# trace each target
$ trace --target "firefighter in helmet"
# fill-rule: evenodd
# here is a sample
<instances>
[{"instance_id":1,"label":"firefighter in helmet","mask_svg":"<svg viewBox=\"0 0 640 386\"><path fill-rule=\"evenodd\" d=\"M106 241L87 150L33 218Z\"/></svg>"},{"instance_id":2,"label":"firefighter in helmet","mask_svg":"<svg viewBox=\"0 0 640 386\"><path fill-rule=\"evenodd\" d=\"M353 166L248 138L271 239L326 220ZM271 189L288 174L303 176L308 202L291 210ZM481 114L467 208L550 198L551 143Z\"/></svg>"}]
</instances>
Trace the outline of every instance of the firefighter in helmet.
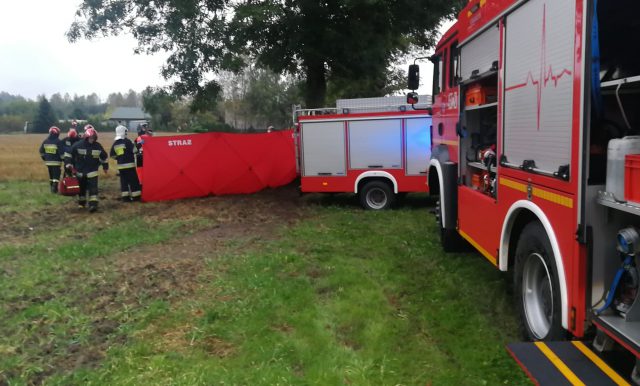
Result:
<instances>
[{"instance_id":1,"label":"firefighter in helmet","mask_svg":"<svg viewBox=\"0 0 640 386\"><path fill-rule=\"evenodd\" d=\"M139 168L143 167L143 145L145 140L153 136L153 132L147 123L143 123L141 127L138 131L138 136L135 141L135 144L138 151L136 159L137 167Z\"/></svg>"},{"instance_id":2,"label":"firefighter in helmet","mask_svg":"<svg viewBox=\"0 0 640 386\"><path fill-rule=\"evenodd\" d=\"M70 153L71 149L76 142L80 140L76 127L78 123L74 120L71 127L69 129L66 137L62 139L64 147L64 156L65 164L70 157Z\"/></svg>"},{"instance_id":3,"label":"firefighter in helmet","mask_svg":"<svg viewBox=\"0 0 640 386\"><path fill-rule=\"evenodd\" d=\"M116 136L110 151L110 156L117 161L117 168L119 172L121 187L121 200L126 202L129 201L139 201L141 197L141 189L136 170L135 156L138 150L131 140L127 138L128 129L124 126L120 125L115 128Z\"/></svg>"},{"instance_id":4,"label":"firefighter in helmet","mask_svg":"<svg viewBox=\"0 0 640 386\"><path fill-rule=\"evenodd\" d=\"M61 167L63 163L64 149L63 143L59 138L60 130L58 127L52 126L49 130L49 136L44 140L39 149L39 152L41 157L48 169L49 177L50 189L52 193L57 193L58 189L58 186L61 174Z\"/></svg>"},{"instance_id":5,"label":"firefighter in helmet","mask_svg":"<svg viewBox=\"0 0 640 386\"><path fill-rule=\"evenodd\" d=\"M101 144L97 142L98 134L91 124L84 127L84 137L82 141L78 141L72 148L70 154L70 159L66 167L72 170L75 166L80 187L79 199L78 200L79 207L84 208L87 203L86 195L89 194L89 208L90 212L95 212L98 207L98 170L101 165L106 175L109 166L108 161L108 156Z\"/></svg>"}]
</instances>

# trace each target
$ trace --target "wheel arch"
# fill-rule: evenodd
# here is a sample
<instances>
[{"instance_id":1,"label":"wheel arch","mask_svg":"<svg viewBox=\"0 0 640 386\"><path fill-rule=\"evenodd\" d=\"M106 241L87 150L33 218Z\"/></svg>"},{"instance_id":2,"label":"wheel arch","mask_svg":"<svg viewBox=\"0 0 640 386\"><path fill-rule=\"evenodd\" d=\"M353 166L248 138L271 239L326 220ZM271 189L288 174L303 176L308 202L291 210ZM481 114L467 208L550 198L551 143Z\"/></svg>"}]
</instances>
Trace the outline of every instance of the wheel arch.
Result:
<instances>
[{"instance_id":1,"label":"wheel arch","mask_svg":"<svg viewBox=\"0 0 640 386\"><path fill-rule=\"evenodd\" d=\"M358 194L364 183L370 180L379 180L384 181L388 183L390 182L394 193L397 194L398 192L398 185L397 181L395 177L389 173L384 171L366 171L368 172L361 173L356 179L354 186L354 193Z\"/></svg>"},{"instance_id":2,"label":"wheel arch","mask_svg":"<svg viewBox=\"0 0 640 386\"><path fill-rule=\"evenodd\" d=\"M428 180L429 196L436 196L441 195L440 186L441 188L442 173L438 171L440 168L437 160L431 160L431 162L428 171Z\"/></svg>"},{"instance_id":3,"label":"wheel arch","mask_svg":"<svg viewBox=\"0 0 640 386\"><path fill-rule=\"evenodd\" d=\"M561 252L555 232L548 218L541 208L532 202L527 200L521 200L512 204L505 218L502 229L500 241L499 258L499 269L502 271L507 271L514 265L515 244L525 226L533 221L538 221L543 227L552 248L554 255L554 261L556 265L560 290L562 317L562 327L568 330L568 292L565 271Z\"/></svg>"}]
</instances>

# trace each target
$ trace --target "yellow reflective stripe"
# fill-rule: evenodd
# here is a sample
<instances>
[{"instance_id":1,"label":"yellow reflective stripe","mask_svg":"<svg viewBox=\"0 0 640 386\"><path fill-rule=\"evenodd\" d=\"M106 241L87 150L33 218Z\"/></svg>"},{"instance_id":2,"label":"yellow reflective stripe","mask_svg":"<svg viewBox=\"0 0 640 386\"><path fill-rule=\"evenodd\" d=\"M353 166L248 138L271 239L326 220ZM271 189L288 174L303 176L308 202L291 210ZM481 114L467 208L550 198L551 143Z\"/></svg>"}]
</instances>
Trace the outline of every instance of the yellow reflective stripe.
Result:
<instances>
[{"instance_id":1,"label":"yellow reflective stripe","mask_svg":"<svg viewBox=\"0 0 640 386\"><path fill-rule=\"evenodd\" d=\"M43 146L47 154L56 154L58 149L58 146L54 144L48 144Z\"/></svg>"},{"instance_id":2,"label":"yellow reflective stripe","mask_svg":"<svg viewBox=\"0 0 640 386\"><path fill-rule=\"evenodd\" d=\"M545 343L541 342L533 342L538 348L569 381L572 385L577 386L586 386L568 367L565 363L560 360L557 356Z\"/></svg>"},{"instance_id":3,"label":"yellow reflective stripe","mask_svg":"<svg viewBox=\"0 0 640 386\"><path fill-rule=\"evenodd\" d=\"M533 196L570 208L573 208L573 199L548 191L533 187L532 192Z\"/></svg>"},{"instance_id":4,"label":"yellow reflective stripe","mask_svg":"<svg viewBox=\"0 0 640 386\"><path fill-rule=\"evenodd\" d=\"M72 157L71 156L71 154L67 152L64 152L63 157L68 158Z\"/></svg>"},{"instance_id":5,"label":"yellow reflective stripe","mask_svg":"<svg viewBox=\"0 0 640 386\"><path fill-rule=\"evenodd\" d=\"M437 139L433 139L433 143L436 144L441 144L453 146L458 146L458 141L452 140Z\"/></svg>"},{"instance_id":6,"label":"yellow reflective stripe","mask_svg":"<svg viewBox=\"0 0 640 386\"><path fill-rule=\"evenodd\" d=\"M500 185L502 185L522 192L527 193L527 186L524 184L511 180L504 178L500 178Z\"/></svg>"},{"instance_id":7,"label":"yellow reflective stripe","mask_svg":"<svg viewBox=\"0 0 640 386\"><path fill-rule=\"evenodd\" d=\"M48 166L60 166L62 165L62 161L45 161L45 165Z\"/></svg>"},{"instance_id":8,"label":"yellow reflective stripe","mask_svg":"<svg viewBox=\"0 0 640 386\"><path fill-rule=\"evenodd\" d=\"M98 196L96 195L92 195L90 196L89 197L89 201L92 202L98 201Z\"/></svg>"},{"instance_id":9,"label":"yellow reflective stripe","mask_svg":"<svg viewBox=\"0 0 640 386\"><path fill-rule=\"evenodd\" d=\"M121 192L121 196L124 197L128 197L130 195L128 191L126 192Z\"/></svg>"},{"instance_id":10,"label":"yellow reflective stripe","mask_svg":"<svg viewBox=\"0 0 640 386\"><path fill-rule=\"evenodd\" d=\"M459 234L466 240L475 248L488 260L495 266L497 266L497 259L476 242L467 234L461 230L459 230Z\"/></svg>"},{"instance_id":11,"label":"yellow reflective stripe","mask_svg":"<svg viewBox=\"0 0 640 386\"><path fill-rule=\"evenodd\" d=\"M96 170L95 172L91 172L86 174L86 177L89 178L97 177L99 174Z\"/></svg>"},{"instance_id":12,"label":"yellow reflective stripe","mask_svg":"<svg viewBox=\"0 0 640 386\"><path fill-rule=\"evenodd\" d=\"M117 167L119 170L131 168L135 168L135 163L127 163L125 164L118 164Z\"/></svg>"},{"instance_id":13,"label":"yellow reflective stripe","mask_svg":"<svg viewBox=\"0 0 640 386\"><path fill-rule=\"evenodd\" d=\"M134 197L142 196L141 195L141 191L134 191L136 192L131 192L131 196Z\"/></svg>"},{"instance_id":14,"label":"yellow reflective stripe","mask_svg":"<svg viewBox=\"0 0 640 386\"><path fill-rule=\"evenodd\" d=\"M82 155L86 155L87 152L86 149L77 149L78 154Z\"/></svg>"},{"instance_id":15,"label":"yellow reflective stripe","mask_svg":"<svg viewBox=\"0 0 640 386\"><path fill-rule=\"evenodd\" d=\"M532 196L569 208L573 208L574 202L572 198L536 187L532 187ZM511 188L520 192L527 193L528 189L527 185L522 183L501 177L500 180L500 185Z\"/></svg>"},{"instance_id":16,"label":"yellow reflective stripe","mask_svg":"<svg viewBox=\"0 0 640 386\"><path fill-rule=\"evenodd\" d=\"M123 144L114 146L114 153L117 155L115 156L120 156L124 154L125 152L125 145L121 145Z\"/></svg>"},{"instance_id":17,"label":"yellow reflective stripe","mask_svg":"<svg viewBox=\"0 0 640 386\"><path fill-rule=\"evenodd\" d=\"M631 386L631 385L606 364L604 361L589 349L580 341L572 341L572 344L579 350L588 358L615 383L620 386Z\"/></svg>"}]
</instances>

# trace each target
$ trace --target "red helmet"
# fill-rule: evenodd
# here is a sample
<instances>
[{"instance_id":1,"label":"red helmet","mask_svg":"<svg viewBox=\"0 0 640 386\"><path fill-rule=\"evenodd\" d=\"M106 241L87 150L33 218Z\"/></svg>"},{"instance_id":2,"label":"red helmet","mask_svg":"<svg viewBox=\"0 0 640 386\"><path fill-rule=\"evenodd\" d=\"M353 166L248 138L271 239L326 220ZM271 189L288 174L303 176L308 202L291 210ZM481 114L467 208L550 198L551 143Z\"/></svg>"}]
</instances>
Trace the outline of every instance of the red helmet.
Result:
<instances>
[{"instance_id":1,"label":"red helmet","mask_svg":"<svg viewBox=\"0 0 640 386\"><path fill-rule=\"evenodd\" d=\"M60 133L60 129L58 127L54 126L52 126L51 128L50 126L49 133L51 135L59 135Z\"/></svg>"},{"instance_id":2,"label":"red helmet","mask_svg":"<svg viewBox=\"0 0 640 386\"><path fill-rule=\"evenodd\" d=\"M87 125L85 126L85 130L84 137L87 138L94 137L94 138L96 141L98 136L97 132L92 125Z\"/></svg>"},{"instance_id":3,"label":"red helmet","mask_svg":"<svg viewBox=\"0 0 640 386\"><path fill-rule=\"evenodd\" d=\"M68 137L71 138L76 138L78 136L77 132L74 128L70 128L68 132Z\"/></svg>"}]
</instances>

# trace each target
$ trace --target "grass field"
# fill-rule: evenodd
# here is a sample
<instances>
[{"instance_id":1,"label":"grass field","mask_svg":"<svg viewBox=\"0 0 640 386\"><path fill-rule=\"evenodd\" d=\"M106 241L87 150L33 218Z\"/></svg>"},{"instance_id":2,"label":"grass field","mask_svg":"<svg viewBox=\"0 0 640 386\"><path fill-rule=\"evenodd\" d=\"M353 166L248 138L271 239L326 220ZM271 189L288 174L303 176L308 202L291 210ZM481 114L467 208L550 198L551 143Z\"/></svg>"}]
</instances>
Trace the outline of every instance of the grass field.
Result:
<instances>
[{"instance_id":1,"label":"grass field","mask_svg":"<svg viewBox=\"0 0 640 386\"><path fill-rule=\"evenodd\" d=\"M503 276L476 254L443 254L438 244L428 197L410 195L397 210L380 213L363 212L351 196L310 196L299 198L293 186L249 196L220 197L147 204L120 204L116 178L101 179L101 210L93 216L76 208L70 199L49 194L45 170L36 153L41 137L0 136L0 299L0 385L50 384L55 385L212 385L527 385L528 380L506 352L503 344L518 339L515 315Z\"/></svg>"}]
</instances>

